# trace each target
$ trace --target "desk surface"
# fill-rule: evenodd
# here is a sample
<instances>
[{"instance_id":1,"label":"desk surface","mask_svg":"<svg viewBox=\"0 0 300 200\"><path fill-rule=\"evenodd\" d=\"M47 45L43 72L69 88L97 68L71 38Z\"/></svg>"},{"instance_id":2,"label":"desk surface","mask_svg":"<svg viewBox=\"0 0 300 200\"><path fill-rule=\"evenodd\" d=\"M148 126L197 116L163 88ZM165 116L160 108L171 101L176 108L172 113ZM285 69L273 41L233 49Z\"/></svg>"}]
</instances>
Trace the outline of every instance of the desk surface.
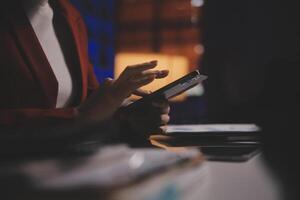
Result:
<instances>
[{"instance_id":1,"label":"desk surface","mask_svg":"<svg viewBox=\"0 0 300 200\"><path fill-rule=\"evenodd\" d=\"M151 195L151 192L145 199L150 199L161 200L167 197L170 199L197 200L256 200L280 200L281 193L279 184L271 174L265 164L260 154L248 161L243 163L221 162L215 162L207 161L189 174L185 172L191 179L191 185L189 190L183 191L175 187L172 188L172 184L167 185L167 187L161 190L160 194ZM112 199L129 199L133 200L142 199L139 195L139 191L142 193L160 179L154 179L145 184L139 185L121 190L114 194ZM172 194L180 197L182 198L172 198ZM174 180L169 177L169 184ZM179 178L183 179L184 175ZM164 181L163 177L160 181Z\"/></svg>"},{"instance_id":2,"label":"desk surface","mask_svg":"<svg viewBox=\"0 0 300 200\"><path fill-rule=\"evenodd\" d=\"M281 194L279 185L277 181L266 166L263 160L261 155L259 155L244 163L237 163L215 162L207 162L209 170L209 176L207 189L200 192L199 195L199 199L212 200L255 200L279 200Z\"/></svg>"},{"instance_id":3,"label":"desk surface","mask_svg":"<svg viewBox=\"0 0 300 200\"><path fill-rule=\"evenodd\" d=\"M105 193L105 199L114 200L182 200L259 200L280 200L280 187L265 165L260 154L245 162L216 162L208 161L195 165L188 165L163 172L126 187L115 189L109 193ZM69 191L69 193L44 194L43 192L35 194L33 198L30 194L23 195L21 192L14 200L21 199L32 199L65 200L70 199L74 200L78 199L104 199L103 193L94 188L93 192L89 190L83 191Z\"/></svg>"}]
</instances>

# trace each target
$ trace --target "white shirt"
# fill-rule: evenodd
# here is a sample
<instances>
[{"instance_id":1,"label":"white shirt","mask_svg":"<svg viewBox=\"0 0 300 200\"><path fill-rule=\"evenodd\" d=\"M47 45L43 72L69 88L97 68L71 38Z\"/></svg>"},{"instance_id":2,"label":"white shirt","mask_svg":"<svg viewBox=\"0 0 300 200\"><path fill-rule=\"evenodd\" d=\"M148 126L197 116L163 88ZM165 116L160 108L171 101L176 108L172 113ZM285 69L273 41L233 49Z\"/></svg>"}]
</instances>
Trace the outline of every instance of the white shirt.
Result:
<instances>
[{"instance_id":1,"label":"white shirt","mask_svg":"<svg viewBox=\"0 0 300 200\"><path fill-rule=\"evenodd\" d=\"M47 0L24 0L23 3L26 13L45 54L58 82L58 94L57 99L56 108L62 108L68 106L68 105L72 98L73 90L73 84L71 74L68 67L61 47L54 29L53 20L54 13L52 9Z\"/></svg>"}]
</instances>

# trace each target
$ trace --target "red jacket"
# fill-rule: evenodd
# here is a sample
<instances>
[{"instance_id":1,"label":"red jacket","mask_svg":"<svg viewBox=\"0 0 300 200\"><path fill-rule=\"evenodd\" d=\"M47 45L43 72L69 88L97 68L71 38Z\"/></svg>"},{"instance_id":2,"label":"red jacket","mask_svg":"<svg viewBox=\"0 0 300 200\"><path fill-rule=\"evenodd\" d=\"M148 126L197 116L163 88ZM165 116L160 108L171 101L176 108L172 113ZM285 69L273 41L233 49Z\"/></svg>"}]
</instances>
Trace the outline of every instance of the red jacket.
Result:
<instances>
[{"instance_id":1,"label":"red jacket","mask_svg":"<svg viewBox=\"0 0 300 200\"><path fill-rule=\"evenodd\" d=\"M58 83L31 25L24 12L19 5L12 5L2 9L0 16L0 113L0 127L30 127L39 125L50 124L54 121L61 121L72 118L75 113L73 107L61 109L55 109L58 89ZM88 51L87 34L84 22L77 10L66 0L57 0L56 11L61 14L62 19L66 22L71 34L75 53L75 63L70 68L76 78L75 87L77 90L77 96L76 103L72 106L76 106L85 100L90 90L94 90L98 87L98 83L94 74L93 68L88 59Z\"/></svg>"}]
</instances>

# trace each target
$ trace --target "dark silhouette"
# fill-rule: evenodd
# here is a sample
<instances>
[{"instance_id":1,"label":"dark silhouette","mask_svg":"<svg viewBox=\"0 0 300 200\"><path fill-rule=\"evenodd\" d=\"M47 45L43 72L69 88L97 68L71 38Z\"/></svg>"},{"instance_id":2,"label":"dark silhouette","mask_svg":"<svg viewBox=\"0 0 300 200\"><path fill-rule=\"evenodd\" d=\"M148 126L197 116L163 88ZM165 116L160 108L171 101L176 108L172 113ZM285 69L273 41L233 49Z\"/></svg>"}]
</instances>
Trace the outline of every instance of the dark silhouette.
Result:
<instances>
[{"instance_id":1,"label":"dark silhouette","mask_svg":"<svg viewBox=\"0 0 300 200\"><path fill-rule=\"evenodd\" d=\"M282 182L286 199L299 199L299 193L297 189L300 176L298 160L299 145L298 134L299 130L300 92L299 76L300 60L300 18L298 6L296 1L271 0L262 0L240 1L236 0L220 1L207 1L205 9L205 40L206 52L203 70L210 77L205 87L208 94L208 112L210 121L227 122L256 122L263 128L263 150L265 159L274 173Z\"/></svg>"}]
</instances>

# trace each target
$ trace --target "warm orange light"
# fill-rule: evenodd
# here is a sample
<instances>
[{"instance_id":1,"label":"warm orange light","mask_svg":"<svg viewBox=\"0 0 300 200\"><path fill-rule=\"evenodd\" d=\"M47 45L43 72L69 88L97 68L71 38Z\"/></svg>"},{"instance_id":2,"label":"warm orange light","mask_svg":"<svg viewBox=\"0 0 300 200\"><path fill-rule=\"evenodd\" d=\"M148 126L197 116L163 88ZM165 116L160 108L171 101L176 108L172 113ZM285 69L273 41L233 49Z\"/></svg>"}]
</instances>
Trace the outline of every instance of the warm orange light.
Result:
<instances>
[{"instance_id":1,"label":"warm orange light","mask_svg":"<svg viewBox=\"0 0 300 200\"><path fill-rule=\"evenodd\" d=\"M120 53L116 55L115 66L115 77L118 77L123 70L124 70L126 66L156 60L158 61L158 65L156 69L166 69L170 70L169 76L163 79L157 80L146 86L142 88L144 89L154 91L172 82L185 75L189 72L189 63L187 58L183 56L158 54L152 54L132 53ZM187 97L185 93L172 99L174 101L178 101L183 100Z\"/></svg>"}]
</instances>

